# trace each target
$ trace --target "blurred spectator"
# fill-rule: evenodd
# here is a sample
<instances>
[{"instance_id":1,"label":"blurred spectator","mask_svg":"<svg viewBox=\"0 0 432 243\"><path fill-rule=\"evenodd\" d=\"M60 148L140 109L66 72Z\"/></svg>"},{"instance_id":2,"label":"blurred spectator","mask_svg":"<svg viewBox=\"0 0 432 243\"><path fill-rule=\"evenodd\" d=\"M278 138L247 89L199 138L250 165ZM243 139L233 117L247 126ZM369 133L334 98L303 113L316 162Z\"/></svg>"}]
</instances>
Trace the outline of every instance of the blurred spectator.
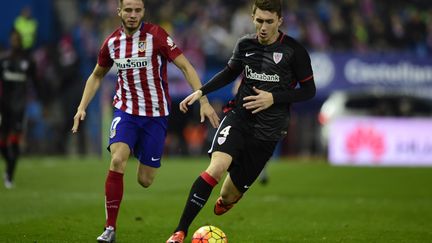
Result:
<instances>
[{"instance_id":1,"label":"blurred spectator","mask_svg":"<svg viewBox=\"0 0 432 243\"><path fill-rule=\"evenodd\" d=\"M330 42L332 46L337 46L341 48L342 49L347 49L349 45L350 38L349 37L349 32L347 24L344 20L341 13L341 9L333 5L332 5L331 9L330 18L328 23L328 27Z\"/></svg>"},{"instance_id":2,"label":"blurred spectator","mask_svg":"<svg viewBox=\"0 0 432 243\"><path fill-rule=\"evenodd\" d=\"M395 49L401 49L406 43L406 32L405 27L401 18L401 16L394 12L393 11L390 15L390 28L388 40L391 40Z\"/></svg>"},{"instance_id":3,"label":"blurred spectator","mask_svg":"<svg viewBox=\"0 0 432 243\"><path fill-rule=\"evenodd\" d=\"M426 38L427 28L426 24L422 19L418 10L413 8L409 12L409 17L406 28L407 32L407 36L409 41L408 43L414 52L420 56L425 56L427 52L426 45Z\"/></svg>"},{"instance_id":4,"label":"blurred spectator","mask_svg":"<svg viewBox=\"0 0 432 243\"><path fill-rule=\"evenodd\" d=\"M28 50L32 48L33 47L35 43L38 25L37 21L32 17L32 12L31 7L27 6L22 9L21 13L15 20L14 24L14 28L21 34L22 38L22 43L24 50Z\"/></svg>"},{"instance_id":5,"label":"blurred spectator","mask_svg":"<svg viewBox=\"0 0 432 243\"><path fill-rule=\"evenodd\" d=\"M57 47L57 57L58 59L56 63L59 75L58 76L60 83L60 87L59 92L63 93L59 97L60 108L61 112L59 121L59 133L57 147L58 145L57 152L64 154L68 153L67 149L70 145L68 142L71 137L70 129L73 125L73 119L70 118L74 116L76 111L75 107L77 107L80 101L80 96L83 85L83 79L80 74L79 63L79 56L73 44L72 37L68 35L64 35L61 39ZM86 133L84 128L82 127L82 131L75 136L77 139L73 141L78 149L78 153L82 155L86 153ZM85 122L81 125L85 127Z\"/></svg>"}]
</instances>

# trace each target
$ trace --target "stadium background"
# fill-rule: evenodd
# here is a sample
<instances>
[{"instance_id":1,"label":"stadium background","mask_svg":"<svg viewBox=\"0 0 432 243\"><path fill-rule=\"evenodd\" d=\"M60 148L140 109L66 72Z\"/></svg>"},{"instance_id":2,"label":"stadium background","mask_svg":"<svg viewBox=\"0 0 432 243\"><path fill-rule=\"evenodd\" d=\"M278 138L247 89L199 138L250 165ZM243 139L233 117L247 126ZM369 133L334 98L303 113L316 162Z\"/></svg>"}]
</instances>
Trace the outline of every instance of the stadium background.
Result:
<instances>
[{"instance_id":1,"label":"stadium background","mask_svg":"<svg viewBox=\"0 0 432 243\"><path fill-rule=\"evenodd\" d=\"M308 102L295 105L293 109L292 129L278 150L279 158L267 168L271 179L265 187L256 183L232 212L221 218L212 214L213 203L208 203L191 226L191 230L206 224L214 224L223 229L231 242L334 242L365 243L376 242L415 243L432 242L432 190L432 168L330 166L319 147L319 127L317 113L324 100L335 91L382 88L388 92L400 89L431 95L432 3L426 0L401 1L343 0L285 1L283 31L301 41L311 53L318 90L317 97ZM32 89L28 94L28 123L24 148L25 155L19 162L16 177L16 187L11 190L0 187L0 242L94 242L104 222L103 189L109 158L103 147L106 143L105 134L110 121L112 88L115 77L115 70L106 79L100 93L91 104L85 124L78 137L70 134L72 117L80 98L85 79L93 69L100 44L104 37L120 24L116 16L117 0L16 0L2 2L3 9L0 24L0 49L7 50L7 36L21 10L28 5L38 23L37 35L31 52L38 64L38 75L46 88L43 96L37 97ZM177 104L189 91L185 82L175 70L170 70L170 83L173 105L168 144L162 167L153 186L145 190L136 183L136 164L130 162L125 175L125 194L119 219L118 242L164 242L176 224L191 183L206 166L209 159L205 156L173 156L178 155L204 155L206 139L212 131L198 125L196 112L185 115L178 114ZM225 64L235 40L251 29L248 0L147 0L146 20L163 25L172 35L199 72L204 82ZM358 75L348 75L340 68L354 61L367 69L366 76L373 79L356 79ZM210 97L213 103L221 106L232 93L232 85ZM396 77L384 69L396 70L400 66L409 70ZM215 202L221 185L214 189L210 201Z\"/></svg>"},{"instance_id":2,"label":"stadium background","mask_svg":"<svg viewBox=\"0 0 432 243\"><path fill-rule=\"evenodd\" d=\"M4 2L6 11L2 16L0 38L0 46L7 49L7 36L15 20L24 7L30 7L34 18L38 23L37 35L31 52L38 64L38 77L43 84L45 93L40 97L29 94L28 125L24 151L29 154L73 154L80 153L101 154L106 143L103 127L102 117L110 118L110 106L115 70L108 76L101 90L88 109L89 114L80 135L72 138L68 127L86 79L93 68L101 42L119 23L116 13L117 1L87 0L72 1L66 0L21 0ZM399 1L345 0L332 1L317 0L313 1L286 1L284 5L284 24L281 30L302 42L312 54L318 90L316 99L295 105L293 111L292 128L289 135L281 144L279 153L283 155L323 155L319 145L317 113L324 99L332 92L339 89L356 89L359 85L347 82L336 70L329 74L327 63L338 68L341 59L362 58L372 63L381 60L393 63L403 59L422 65L431 64L432 42L432 4L428 1ZM165 1L147 0L146 20L162 25L174 38L198 71L204 82L224 66L230 55L235 41L244 34L253 32L250 20L250 1L245 0L237 1L218 0L204 1ZM203 154L207 147L207 127L197 123L196 112L186 115L179 114L177 104L190 90L180 73L171 66L169 76L170 91L173 101L171 121L166 153L176 155ZM217 108L224 104L232 94L233 84L209 96ZM432 81L429 76L420 86L407 80L400 80L394 85L401 89L430 87ZM383 86L381 82L370 82L367 87Z\"/></svg>"}]
</instances>

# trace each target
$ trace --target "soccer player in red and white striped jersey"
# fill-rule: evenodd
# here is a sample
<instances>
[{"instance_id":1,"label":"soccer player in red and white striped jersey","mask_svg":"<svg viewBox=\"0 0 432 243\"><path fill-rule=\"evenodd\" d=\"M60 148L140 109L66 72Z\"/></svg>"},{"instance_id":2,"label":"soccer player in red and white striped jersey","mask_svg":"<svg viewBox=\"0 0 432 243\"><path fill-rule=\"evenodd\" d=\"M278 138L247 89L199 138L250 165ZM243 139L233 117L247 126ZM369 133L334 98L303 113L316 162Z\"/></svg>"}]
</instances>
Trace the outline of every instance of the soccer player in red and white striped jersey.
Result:
<instances>
[{"instance_id":1,"label":"soccer player in red and white striped jersey","mask_svg":"<svg viewBox=\"0 0 432 243\"><path fill-rule=\"evenodd\" d=\"M98 89L103 78L114 64L118 70L118 78L113 103L115 109L110 131L109 151L111 152L111 162L105 185L105 198L106 218L105 231L96 239L100 242L114 242L115 236L116 221L123 194L123 175L128 158L132 154L139 160L138 175L138 182L144 187L150 186L160 165L167 128L167 119L170 109L170 98L168 90L167 67L168 62L173 62L182 72L194 91L201 87L201 83L195 70L168 34L161 27L143 21L145 9L144 0L119 0L118 15L121 19L123 25L106 38L100 50L96 67L88 79L75 117L72 132L77 133L80 122L85 119L86 114L85 110ZM205 97L201 101L201 108L200 113L202 123L206 116L214 128L219 125L219 118Z\"/></svg>"}]
</instances>

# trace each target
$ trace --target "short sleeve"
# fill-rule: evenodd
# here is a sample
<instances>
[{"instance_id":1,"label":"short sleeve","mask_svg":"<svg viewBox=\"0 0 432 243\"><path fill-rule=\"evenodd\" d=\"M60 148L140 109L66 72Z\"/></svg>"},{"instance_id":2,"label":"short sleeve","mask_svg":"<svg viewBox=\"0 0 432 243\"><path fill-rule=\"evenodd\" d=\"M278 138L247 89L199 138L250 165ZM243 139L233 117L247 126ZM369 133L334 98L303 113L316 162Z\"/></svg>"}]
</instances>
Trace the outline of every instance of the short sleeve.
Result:
<instances>
[{"instance_id":1,"label":"short sleeve","mask_svg":"<svg viewBox=\"0 0 432 243\"><path fill-rule=\"evenodd\" d=\"M173 40L163 28L159 27L158 28L156 38L160 45L160 50L162 55L170 62L171 62L180 55L182 54L182 52L174 42Z\"/></svg>"},{"instance_id":2,"label":"short sleeve","mask_svg":"<svg viewBox=\"0 0 432 243\"><path fill-rule=\"evenodd\" d=\"M233 53L229 61L228 60L228 65L231 69L236 70L241 69L243 68L242 61L242 57L240 49L240 44L242 39L239 39L236 44L233 50Z\"/></svg>"},{"instance_id":3,"label":"short sleeve","mask_svg":"<svg viewBox=\"0 0 432 243\"><path fill-rule=\"evenodd\" d=\"M311 65L311 60L309 55L307 51L302 45L298 44L295 49L294 56L294 62L292 63L292 67L295 75L298 82L304 82L309 80L313 78L313 73Z\"/></svg>"},{"instance_id":4,"label":"short sleeve","mask_svg":"<svg viewBox=\"0 0 432 243\"><path fill-rule=\"evenodd\" d=\"M98 61L97 62L99 66L104 67L110 67L113 65L113 61L111 57L110 56L109 49L107 43L107 41L106 40L99 51L98 57Z\"/></svg>"}]
</instances>

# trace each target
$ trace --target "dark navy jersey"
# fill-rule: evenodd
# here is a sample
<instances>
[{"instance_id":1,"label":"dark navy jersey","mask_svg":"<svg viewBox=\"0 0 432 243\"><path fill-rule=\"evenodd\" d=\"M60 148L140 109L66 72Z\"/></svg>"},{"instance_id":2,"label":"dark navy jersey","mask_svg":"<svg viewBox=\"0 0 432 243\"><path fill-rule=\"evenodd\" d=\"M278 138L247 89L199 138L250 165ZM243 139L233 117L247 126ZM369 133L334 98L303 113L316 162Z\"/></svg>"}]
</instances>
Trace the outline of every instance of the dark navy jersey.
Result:
<instances>
[{"instance_id":1,"label":"dark navy jersey","mask_svg":"<svg viewBox=\"0 0 432 243\"><path fill-rule=\"evenodd\" d=\"M312 82L315 93L315 87L313 83L313 74L309 55L306 50L302 45L292 38L280 32L280 36L275 43L268 45L259 44L256 34L245 36L238 41L228 65L232 70L243 70L243 77L236 96L234 112L239 114L245 120L245 125L249 126L255 137L264 140L277 140L286 135L288 126L290 106L292 100L288 99L288 91L295 89L300 82L300 89L302 83ZM274 100L274 104L268 108L255 114L250 111L243 108L243 98L247 96L258 95L253 91L253 87L272 93Z\"/></svg>"},{"instance_id":2,"label":"dark navy jersey","mask_svg":"<svg viewBox=\"0 0 432 243\"><path fill-rule=\"evenodd\" d=\"M34 64L30 58L24 53L21 53L16 55L11 54L0 57L0 81L1 91L0 96L1 102L3 107L8 107L8 110L20 111L24 111L27 100L26 101L27 93L27 89L28 83L34 75Z\"/></svg>"}]
</instances>

